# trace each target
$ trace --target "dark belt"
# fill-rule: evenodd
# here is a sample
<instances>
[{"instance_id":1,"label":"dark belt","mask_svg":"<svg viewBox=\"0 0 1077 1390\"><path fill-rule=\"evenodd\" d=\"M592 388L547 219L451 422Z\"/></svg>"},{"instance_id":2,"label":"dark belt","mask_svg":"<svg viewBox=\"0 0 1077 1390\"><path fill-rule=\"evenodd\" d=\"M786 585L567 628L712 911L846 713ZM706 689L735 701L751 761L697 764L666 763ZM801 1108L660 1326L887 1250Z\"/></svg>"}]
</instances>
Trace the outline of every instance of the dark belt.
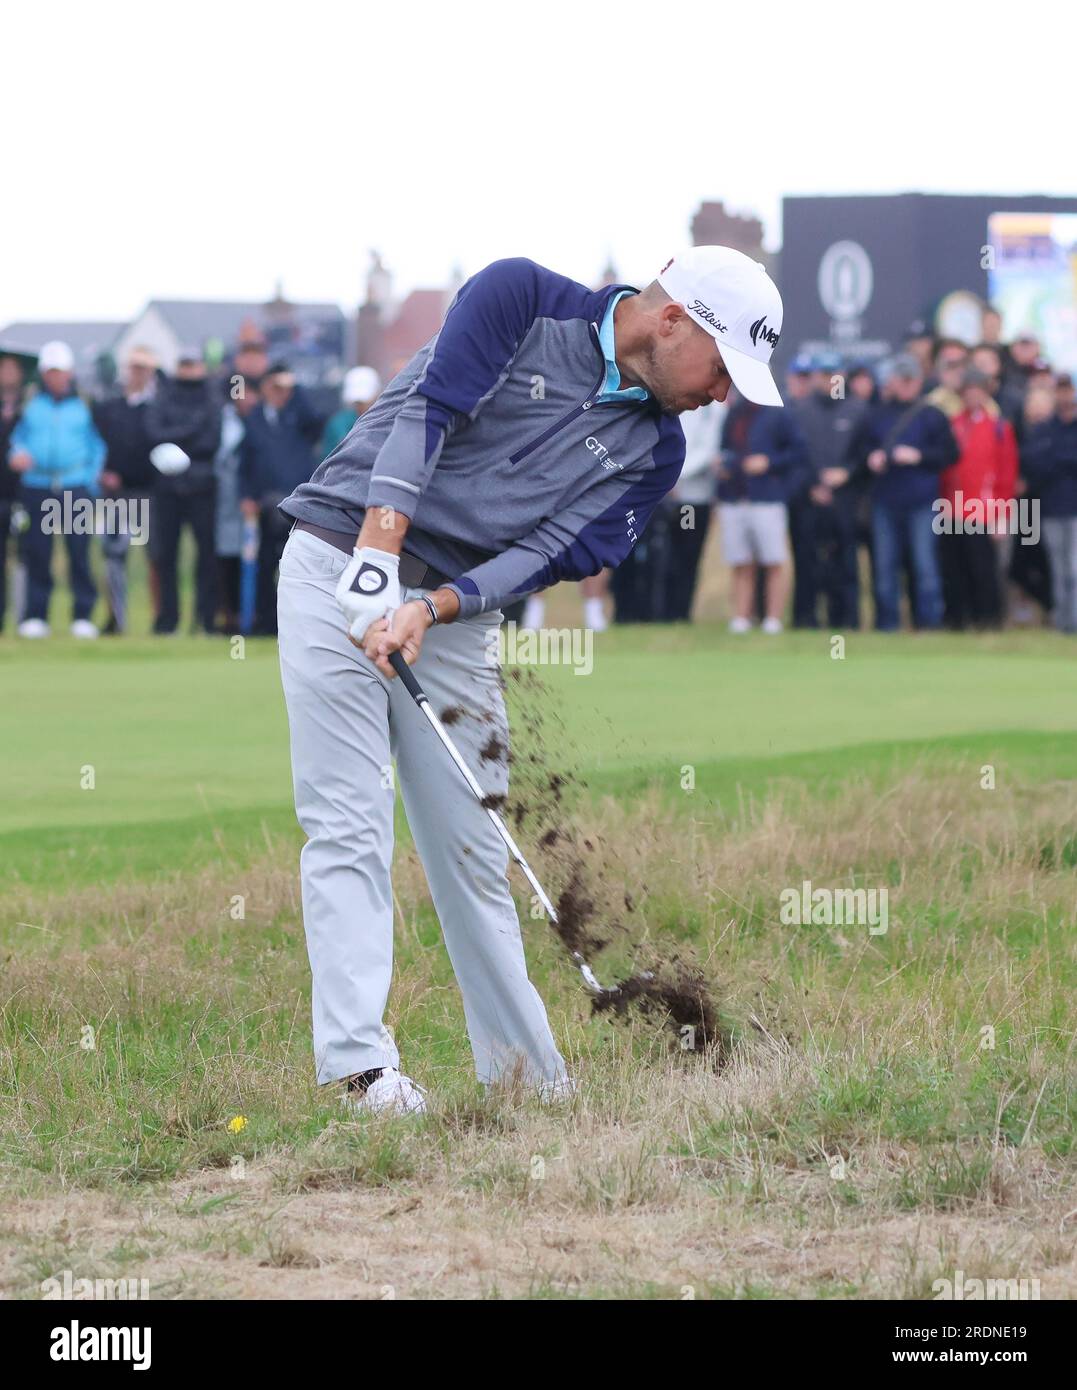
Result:
<instances>
[{"instance_id":1,"label":"dark belt","mask_svg":"<svg viewBox=\"0 0 1077 1390\"><path fill-rule=\"evenodd\" d=\"M400 552L399 578L403 586L413 588L435 588L444 586L451 581L439 571L406 552ZM296 520L294 529L308 532L346 554L351 555L356 545L356 533L329 529L304 520Z\"/></svg>"}]
</instances>

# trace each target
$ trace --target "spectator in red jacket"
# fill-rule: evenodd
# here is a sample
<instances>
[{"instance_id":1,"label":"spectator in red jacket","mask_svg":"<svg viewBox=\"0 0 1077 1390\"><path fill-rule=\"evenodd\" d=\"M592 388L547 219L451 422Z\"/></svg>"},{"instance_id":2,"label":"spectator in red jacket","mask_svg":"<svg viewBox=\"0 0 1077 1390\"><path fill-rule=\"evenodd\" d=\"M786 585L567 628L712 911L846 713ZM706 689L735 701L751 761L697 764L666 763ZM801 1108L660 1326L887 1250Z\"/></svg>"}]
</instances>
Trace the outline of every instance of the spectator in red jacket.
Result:
<instances>
[{"instance_id":1,"label":"spectator in red jacket","mask_svg":"<svg viewBox=\"0 0 1077 1390\"><path fill-rule=\"evenodd\" d=\"M1002 601L995 547L1004 543L1009 533L1010 507L1017 486L1017 445L1012 425L991 410L990 378L972 368L966 374L961 392L962 408L950 423L960 453L957 462L940 473L940 495L949 505L940 514L944 521L940 543L946 625L952 629L999 627L1002 615Z\"/></svg>"}]
</instances>

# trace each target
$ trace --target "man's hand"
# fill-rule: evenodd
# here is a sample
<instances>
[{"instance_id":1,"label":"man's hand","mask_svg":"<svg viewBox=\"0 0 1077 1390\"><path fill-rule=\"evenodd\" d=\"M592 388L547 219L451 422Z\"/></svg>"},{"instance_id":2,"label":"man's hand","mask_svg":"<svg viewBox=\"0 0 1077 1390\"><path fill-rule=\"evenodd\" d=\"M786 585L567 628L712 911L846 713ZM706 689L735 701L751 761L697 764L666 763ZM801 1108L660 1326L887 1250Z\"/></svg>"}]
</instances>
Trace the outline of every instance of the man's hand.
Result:
<instances>
[{"instance_id":1,"label":"man's hand","mask_svg":"<svg viewBox=\"0 0 1077 1390\"><path fill-rule=\"evenodd\" d=\"M752 476L761 475L769 469L769 458L764 454L753 454L748 456L743 460L742 467L743 472Z\"/></svg>"},{"instance_id":2,"label":"man's hand","mask_svg":"<svg viewBox=\"0 0 1077 1390\"><path fill-rule=\"evenodd\" d=\"M830 489L836 489L842 487L848 481L849 475L848 470L842 467L832 466L821 469L820 480L823 485Z\"/></svg>"},{"instance_id":3,"label":"man's hand","mask_svg":"<svg viewBox=\"0 0 1077 1390\"><path fill-rule=\"evenodd\" d=\"M122 478L120 474L111 470L104 470L100 476L100 481L103 488L111 492L119 491L122 487Z\"/></svg>"},{"instance_id":4,"label":"man's hand","mask_svg":"<svg viewBox=\"0 0 1077 1390\"><path fill-rule=\"evenodd\" d=\"M880 473L885 470L887 463L887 455L885 451L881 449L876 449L867 455L867 465L870 470L876 473Z\"/></svg>"},{"instance_id":5,"label":"man's hand","mask_svg":"<svg viewBox=\"0 0 1077 1390\"><path fill-rule=\"evenodd\" d=\"M372 623L368 629L362 644L363 651L382 673L392 679L396 674L388 659L392 652L400 651L409 666L418 659L425 631L433 624L427 605L419 600L413 600L397 608L390 618L381 618Z\"/></svg>"},{"instance_id":6,"label":"man's hand","mask_svg":"<svg viewBox=\"0 0 1077 1390\"><path fill-rule=\"evenodd\" d=\"M25 450L21 450L11 454L9 461L9 465L12 470L16 472L21 473L28 471L33 465L33 460L31 455Z\"/></svg>"},{"instance_id":7,"label":"man's hand","mask_svg":"<svg viewBox=\"0 0 1077 1390\"><path fill-rule=\"evenodd\" d=\"M810 491L810 496L812 501L817 505L828 505L832 503L833 499L833 494L830 488L820 483L813 485Z\"/></svg>"},{"instance_id":8,"label":"man's hand","mask_svg":"<svg viewBox=\"0 0 1077 1390\"><path fill-rule=\"evenodd\" d=\"M898 445L891 451L891 457L896 464L903 465L915 465L921 463L922 453L914 447L907 445Z\"/></svg>"},{"instance_id":9,"label":"man's hand","mask_svg":"<svg viewBox=\"0 0 1077 1390\"><path fill-rule=\"evenodd\" d=\"M258 501L251 499L243 499L240 504L241 514L244 520L248 522L257 522L260 517L260 505Z\"/></svg>"},{"instance_id":10,"label":"man's hand","mask_svg":"<svg viewBox=\"0 0 1077 1390\"><path fill-rule=\"evenodd\" d=\"M342 573L336 589L336 598L347 620L349 637L355 646L362 647L364 637L372 623L379 619L390 616L400 605L399 556L367 546L354 548L353 556Z\"/></svg>"}]
</instances>

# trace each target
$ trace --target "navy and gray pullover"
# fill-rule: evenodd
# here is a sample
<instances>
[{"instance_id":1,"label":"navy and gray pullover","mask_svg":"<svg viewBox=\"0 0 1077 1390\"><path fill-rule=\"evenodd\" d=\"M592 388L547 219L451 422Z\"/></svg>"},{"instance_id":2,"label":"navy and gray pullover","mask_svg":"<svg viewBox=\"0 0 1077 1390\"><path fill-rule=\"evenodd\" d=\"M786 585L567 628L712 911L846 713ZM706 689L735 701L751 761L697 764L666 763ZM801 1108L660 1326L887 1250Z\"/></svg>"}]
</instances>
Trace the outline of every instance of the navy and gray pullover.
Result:
<instances>
[{"instance_id":1,"label":"navy and gray pullover","mask_svg":"<svg viewBox=\"0 0 1077 1390\"><path fill-rule=\"evenodd\" d=\"M900 511L929 507L940 494L939 473L958 461L959 451L947 418L941 411L922 398L912 406L896 401L880 400L864 414L851 440L848 455L850 463L869 479L872 504ZM911 465L892 465L880 474L868 473L866 461L870 453L881 448L889 454L898 445L909 445L921 451L921 462Z\"/></svg>"},{"instance_id":2,"label":"navy and gray pullover","mask_svg":"<svg viewBox=\"0 0 1077 1390\"><path fill-rule=\"evenodd\" d=\"M1041 511L1045 518L1065 518L1077 516L1077 420L1063 421L1056 415L1049 420L1036 425L1026 432L1021 453L1022 470L1041 499Z\"/></svg>"},{"instance_id":3,"label":"navy and gray pullover","mask_svg":"<svg viewBox=\"0 0 1077 1390\"><path fill-rule=\"evenodd\" d=\"M792 501L807 482L810 464L807 448L795 411L761 406L738 395L723 424L721 456L724 476L719 482L718 495L720 503L779 503ZM745 459L754 454L766 455L770 463L763 474L747 474L742 467Z\"/></svg>"},{"instance_id":4,"label":"navy and gray pullover","mask_svg":"<svg viewBox=\"0 0 1077 1390\"><path fill-rule=\"evenodd\" d=\"M607 372L598 330L610 300L632 287L614 285L595 292L526 259L495 261L463 284L438 334L412 359L313 474L280 504L284 514L339 531L358 530L366 507L389 507L410 517L405 549L450 578L464 619L562 580L588 577L625 559L662 497L674 486L684 460L684 437L676 417L662 412L654 400L604 392Z\"/></svg>"}]
</instances>

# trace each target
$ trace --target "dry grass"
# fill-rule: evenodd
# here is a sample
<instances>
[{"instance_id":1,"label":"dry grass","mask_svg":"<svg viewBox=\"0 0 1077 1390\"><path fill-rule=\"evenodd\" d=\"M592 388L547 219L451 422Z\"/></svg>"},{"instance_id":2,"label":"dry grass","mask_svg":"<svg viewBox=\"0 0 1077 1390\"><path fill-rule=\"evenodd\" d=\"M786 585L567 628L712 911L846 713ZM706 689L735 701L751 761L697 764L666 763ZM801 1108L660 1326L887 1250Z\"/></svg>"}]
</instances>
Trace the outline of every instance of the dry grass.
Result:
<instances>
[{"instance_id":1,"label":"dry grass","mask_svg":"<svg viewBox=\"0 0 1077 1390\"><path fill-rule=\"evenodd\" d=\"M548 1110L513 1092L480 1095L470 1076L460 1008L413 854L402 853L396 876L399 967L391 1011L405 1060L436 1097L427 1120L347 1120L310 1080L306 970L292 857L276 846L253 871L220 864L194 877L12 903L5 934L0 1047L0 1293L33 1297L47 1275L149 1278L152 1296L364 1297L793 1296L924 1297L938 1274L1039 1278L1043 1296L1077 1296L1072 1096L1075 867L1070 785L983 791L958 771L925 767L880 794L866 783L825 800L791 784L759 803L683 810L655 800L600 806L586 822L602 919L621 921L607 971L677 942L704 964L736 1042L732 1062L720 1073L654 1028L591 1021L575 976L543 923L526 924L533 971L582 1087L572 1104ZM888 886L890 930L779 924L779 893L806 878L818 886ZM245 919L229 916L235 894L246 897ZM556 888L563 860L544 864Z\"/></svg>"}]
</instances>

